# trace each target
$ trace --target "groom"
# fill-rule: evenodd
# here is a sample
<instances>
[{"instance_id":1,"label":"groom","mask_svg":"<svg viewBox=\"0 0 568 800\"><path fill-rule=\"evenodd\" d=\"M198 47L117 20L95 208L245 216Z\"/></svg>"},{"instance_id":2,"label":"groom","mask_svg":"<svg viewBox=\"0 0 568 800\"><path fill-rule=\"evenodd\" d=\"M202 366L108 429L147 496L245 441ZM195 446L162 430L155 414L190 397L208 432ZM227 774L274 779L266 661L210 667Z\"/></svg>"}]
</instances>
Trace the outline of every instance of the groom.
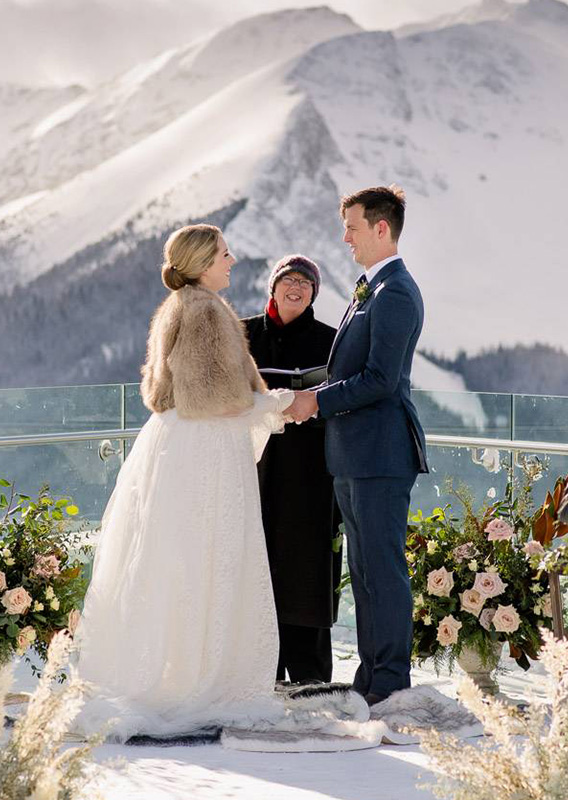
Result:
<instances>
[{"instance_id":1,"label":"groom","mask_svg":"<svg viewBox=\"0 0 568 800\"><path fill-rule=\"evenodd\" d=\"M427 472L425 438L410 393L410 376L413 356L423 323L423 305L420 291L398 254L397 245L404 223L405 205L404 193L396 187L368 188L342 199L340 210L345 230L344 241L350 246L354 260L364 268L335 338L329 359L327 384L313 392L299 392L286 414L301 422L317 412L326 420L326 459L347 532L349 566L356 609L358 648L361 662L352 684L371 706L410 684L410 658L412 638L412 603L405 548L410 492L419 472Z\"/></svg>"}]
</instances>

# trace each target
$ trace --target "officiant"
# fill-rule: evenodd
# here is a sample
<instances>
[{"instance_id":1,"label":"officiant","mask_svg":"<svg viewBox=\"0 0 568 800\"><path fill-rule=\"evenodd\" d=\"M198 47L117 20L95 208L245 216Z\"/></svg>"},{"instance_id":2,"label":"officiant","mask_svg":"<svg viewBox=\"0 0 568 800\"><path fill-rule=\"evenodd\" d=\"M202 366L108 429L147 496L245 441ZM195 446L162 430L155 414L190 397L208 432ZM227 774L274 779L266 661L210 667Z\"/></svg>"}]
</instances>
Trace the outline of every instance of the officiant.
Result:
<instances>
[{"instance_id":1,"label":"officiant","mask_svg":"<svg viewBox=\"0 0 568 800\"><path fill-rule=\"evenodd\" d=\"M288 424L283 434L271 436L259 466L259 478L263 521L279 622L280 650L277 679L301 682L316 680L330 682L332 674L331 627L336 619L339 597L336 589L339 584L341 569L341 553L334 553L332 542L337 535L340 519L333 493L333 481L326 468L324 450L325 422L312 419L301 425ZM310 388L325 380L325 368L336 330L314 318L313 304L321 284L320 270L314 262L302 255L288 255L276 264L269 277L269 297L264 313L244 320L248 333L251 352L269 388Z\"/></svg>"}]
</instances>

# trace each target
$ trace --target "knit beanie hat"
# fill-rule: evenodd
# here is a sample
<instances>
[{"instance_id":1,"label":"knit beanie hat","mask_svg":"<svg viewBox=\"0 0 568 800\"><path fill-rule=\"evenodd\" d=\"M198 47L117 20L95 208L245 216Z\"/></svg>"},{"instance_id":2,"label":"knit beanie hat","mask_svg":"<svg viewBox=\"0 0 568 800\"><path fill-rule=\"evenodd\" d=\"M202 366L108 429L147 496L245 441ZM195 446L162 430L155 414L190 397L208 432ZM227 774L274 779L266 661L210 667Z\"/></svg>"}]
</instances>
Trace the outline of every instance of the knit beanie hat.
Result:
<instances>
[{"instance_id":1,"label":"knit beanie hat","mask_svg":"<svg viewBox=\"0 0 568 800\"><path fill-rule=\"evenodd\" d=\"M321 282L321 276L319 268L316 263L304 256L299 254L285 256L276 263L269 277L268 287L270 295L273 296L276 282L289 273L294 272L300 273L313 283L313 292L311 302L312 304L318 294Z\"/></svg>"}]
</instances>

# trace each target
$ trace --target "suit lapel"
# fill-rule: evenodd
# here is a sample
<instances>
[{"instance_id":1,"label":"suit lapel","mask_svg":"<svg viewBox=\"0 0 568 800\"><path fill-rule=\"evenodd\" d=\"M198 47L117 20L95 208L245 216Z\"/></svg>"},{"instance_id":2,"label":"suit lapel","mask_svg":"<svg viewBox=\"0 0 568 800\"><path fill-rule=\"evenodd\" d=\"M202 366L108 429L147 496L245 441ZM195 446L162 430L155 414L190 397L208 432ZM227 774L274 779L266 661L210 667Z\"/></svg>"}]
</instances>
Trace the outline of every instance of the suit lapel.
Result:
<instances>
[{"instance_id":1,"label":"suit lapel","mask_svg":"<svg viewBox=\"0 0 568 800\"><path fill-rule=\"evenodd\" d=\"M372 301L382 289L387 279L394 273L404 268L404 264L401 258L395 261L389 262L384 268L379 271L369 283L369 287L371 292L368 298L361 303L353 302L347 308L338 329L331 348L328 363L330 365L340 340L345 333L355 313L368 303Z\"/></svg>"}]
</instances>

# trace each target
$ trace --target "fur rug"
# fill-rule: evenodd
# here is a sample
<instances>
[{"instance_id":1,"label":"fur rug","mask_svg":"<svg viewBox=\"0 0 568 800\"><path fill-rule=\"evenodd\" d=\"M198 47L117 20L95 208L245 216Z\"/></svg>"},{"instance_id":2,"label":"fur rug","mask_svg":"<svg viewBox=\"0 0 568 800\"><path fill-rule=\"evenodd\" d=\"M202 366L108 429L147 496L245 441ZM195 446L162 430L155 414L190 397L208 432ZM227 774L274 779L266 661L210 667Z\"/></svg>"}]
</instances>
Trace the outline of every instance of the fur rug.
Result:
<instances>
[{"instance_id":1,"label":"fur rug","mask_svg":"<svg viewBox=\"0 0 568 800\"><path fill-rule=\"evenodd\" d=\"M419 736L403 733L406 728L421 730L432 728L466 737L483 735L482 726L462 705L429 686L421 686L394 693L391 697L369 709L363 698L347 686L332 684L292 688L283 694L286 710L283 720L276 723L246 728L225 728L221 735L221 742L227 749L270 752L338 751L371 748L384 744L413 744L419 742Z\"/></svg>"}]
</instances>

